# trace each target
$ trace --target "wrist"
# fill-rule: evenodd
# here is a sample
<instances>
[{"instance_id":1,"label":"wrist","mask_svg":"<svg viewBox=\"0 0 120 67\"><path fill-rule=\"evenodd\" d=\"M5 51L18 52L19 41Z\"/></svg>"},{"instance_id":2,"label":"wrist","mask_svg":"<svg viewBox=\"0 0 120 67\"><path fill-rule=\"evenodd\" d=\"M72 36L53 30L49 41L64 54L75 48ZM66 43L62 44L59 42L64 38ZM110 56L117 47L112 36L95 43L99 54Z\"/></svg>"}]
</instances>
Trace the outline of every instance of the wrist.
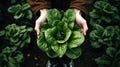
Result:
<instances>
[{"instance_id":1,"label":"wrist","mask_svg":"<svg viewBox=\"0 0 120 67\"><path fill-rule=\"evenodd\" d=\"M78 9L74 9L75 13L81 15L81 11Z\"/></svg>"},{"instance_id":2,"label":"wrist","mask_svg":"<svg viewBox=\"0 0 120 67\"><path fill-rule=\"evenodd\" d=\"M40 15L46 15L47 13L47 9L41 9L40 11Z\"/></svg>"}]
</instances>

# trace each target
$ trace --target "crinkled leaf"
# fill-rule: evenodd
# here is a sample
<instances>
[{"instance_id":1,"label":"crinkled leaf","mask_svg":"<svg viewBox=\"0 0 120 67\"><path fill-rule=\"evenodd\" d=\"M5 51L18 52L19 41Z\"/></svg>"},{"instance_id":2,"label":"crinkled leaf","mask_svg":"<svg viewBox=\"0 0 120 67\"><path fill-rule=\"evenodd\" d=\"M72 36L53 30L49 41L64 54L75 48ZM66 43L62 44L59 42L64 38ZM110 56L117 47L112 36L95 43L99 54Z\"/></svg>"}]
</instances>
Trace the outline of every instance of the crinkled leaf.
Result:
<instances>
[{"instance_id":1,"label":"crinkled leaf","mask_svg":"<svg viewBox=\"0 0 120 67\"><path fill-rule=\"evenodd\" d=\"M81 31L73 31L68 43L68 47L70 48L74 48L80 46L84 41L84 37L82 33L79 32Z\"/></svg>"},{"instance_id":2,"label":"crinkled leaf","mask_svg":"<svg viewBox=\"0 0 120 67\"><path fill-rule=\"evenodd\" d=\"M58 56L57 53L56 53L51 49L45 53L51 58L56 58Z\"/></svg>"},{"instance_id":3,"label":"crinkled leaf","mask_svg":"<svg viewBox=\"0 0 120 67\"><path fill-rule=\"evenodd\" d=\"M115 33L116 32L114 27L112 26L107 26L104 31L103 34L104 36L109 37L113 37Z\"/></svg>"},{"instance_id":4,"label":"crinkled leaf","mask_svg":"<svg viewBox=\"0 0 120 67\"><path fill-rule=\"evenodd\" d=\"M16 56L14 57L17 62L19 63L23 62L24 57L23 56L22 52L18 51L16 51Z\"/></svg>"},{"instance_id":5,"label":"crinkled leaf","mask_svg":"<svg viewBox=\"0 0 120 67\"><path fill-rule=\"evenodd\" d=\"M14 19L18 20L19 19L23 16L25 15L20 11L19 11L15 13L14 18Z\"/></svg>"},{"instance_id":6,"label":"crinkled leaf","mask_svg":"<svg viewBox=\"0 0 120 67\"><path fill-rule=\"evenodd\" d=\"M3 49L2 53L8 54L13 52L18 48L14 47L10 48L12 47L7 47Z\"/></svg>"},{"instance_id":7,"label":"crinkled leaf","mask_svg":"<svg viewBox=\"0 0 120 67\"><path fill-rule=\"evenodd\" d=\"M106 49L106 53L111 57L114 57L117 50L118 49L116 49L113 47L109 47Z\"/></svg>"},{"instance_id":8,"label":"crinkled leaf","mask_svg":"<svg viewBox=\"0 0 120 67\"><path fill-rule=\"evenodd\" d=\"M15 44L15 43L19 42L19 39L18 38L14 38L10 37L9 39L11 43Z\"/></svg>"},{"instance_id":9,"label":"crinkled leaf","mask_svg":"<svg viewBox=\"0 0 120 67\"><path fill-rule=\"evenodd\" d=\"M40 49L44 51L48 51L50 48L50 46L47 42L45 38L44 33L41 33L38 38L37 40L37 44Z\"/></svg>"},{"instance_id":10,"label":"crinkled leaf","mask_svg":"<svg viewBox=\"0 0 120 67\"><path fill-rule=\"evenodd\" d=\"M60 43L65 43L69 38L72 32L68 27L67 23L61 23L63 22L59 23L58 23L57 27L57 31L61 32L60 33L61 34L55 34L59 37L56 38L59 38L63 36L64 34L64 38L61 40L62 39L57 39L57 42ZM60 37L58 36L61 35ZM61 27L62 27L62 28L61 29ZM63 31L61 31L61 30L62 30Z\"/></svg>"},{"instance_id":11,"label":"crinkled leaf","mask_svg":"<svg viewBox=\"0 0 120 67\"><path fill-rule=\"evenodd\" d=\"M48 28L52 27L47 23L43 23L40 27L40 31L43 32L45 32Z\"/></svg>"},{"instance_id":12,"label":"crinkled leaf","mask_svg":"<svg viewBox=\"0 0 120 67\"><path fill-rule=\"evenodd\" d=\"M49 45L50 44L57 44L57 42L55 38L54 37L56 31L56 27L52 27L54 28L50 28L45 31L45 38Z\"/></svg>"},{"instance_id":13,"label":"crinkled leaf","mask_svg":"<svg viewBox=\"0 0 120 67\"><path fill-rule=\"evenodd\" d=\"M118 11L116 7L112 6L109 4L105 5L105 7L103 8L103 12L104 11L107 13L112 14Z\"/></svg>"},{"instance_id":14,"label":"crinkled leaf","mask_svg":"<svg viewBox=\"0 0 120 67\"><path fill-rule=\"evenodd\" d=\"M28 35L26 39L25 38L25 43L30 43L31 41L31 39Z\"/></svg>"},{"instance_id":15,"label":"crinkled leaf","mask_svg":"<svg viewBox=\"0 0 120 67\"><path fill-rule=\"evenodd\" d=\"M8 8L8 12L13 13L15 13L21 9L21 5L19 4L15 5L14 5Z\"/></svg>"},{"instance_id":16,"label":"crinkled leaf","mask_svg":"<svg viewBox=\"0 0 120 67\"><path fill-rule=\"evenodd\" d=\"M104 1L96 1L94 5L94 7L101 10L102 9L106 6L104 5L106 5L110 4Z\"/></svg>"},{"instance_id":17,"label":"crinkled leaf","mask_svg":"<svg viewBox=\"0 0 120 67\"><path fill-rule=\"evenodd\" d=\"M64 13L64 17L66 20L65 21L69 23L70 22L71 22L75 21L76 15L74 10L73 9L69 9Z\"/></svg>"},{"instance_id":18,"label":"crinkled leaf","mask_svg":"<svg viewBox=\"0 0 120 67\"><path fill-rule=\"evenodd\" d=\"M68 49L65 54L66 56L72 59L78 59L76 58L80 57L82 52L80 47L75 48L69 49Z\"/></svg>"},{"instance_id":19,"label":"crinkled leaf","mask_svg":"<svg viewBox=\"0 0 120 67\"><path fill-rule=\"evenodd\" d=\"M52 45L51 47L56 54L60 57L64 57L63 56L65 53L67 49L67 44L65 43L66 44L62 44Z\"/></svg>"},{"instance_id":20,"label":"crinkled leaf","mask_svg":"<svg viewBox=\"0 0 120 67\"><path fill-rule=\"evenodd\" d=\"M95 59L95 62L100 65L105 64L111 64L111 61L107 59L109 58L105 56L101 56L103 57L99 57Z\"/></svg>"},{"instance_id":21,"label":"crinkled leaf","mask_svg":"<svg viewBox=\"0 0 120 67\"><path fill-rule=\"evenodd\" d=\"M8 65L9 63L9 67L16 67L17 66L16 63L17 63L15 59L11 57L8 57L9 60Z\"/></svg>"},{"instance_id":22,"label":"crinkled leaf","mask_svg":"<svg viewBox=\"0 0 120 67\"><path fill-rule=\"evenodd\" d=\"M99 18L100 16L97 12L97 10L94 10L90 12L90 17L93 18Z\"/></svg>"},{"instance_id":23,"label":"crinkled leaf","mask_svg":"<svg viewBox=\"0 0 120 67\"><path fill-rule=\"evenodd\" d=\"M32 29L34 28L31 27L27 28L28 33L29 32L32 32L34 30Z\"/></svg>"},{"instance_id":24,"label":"crinkled leaf","mask_svg":"<svg viewBox=\"0 0 120 67\"><path fill-rule=\"evenodd\" d=\"M29 9L30 7L31 6L27 3L22 5L22 9L23 11Z\"/></svg>"},{"instance_id":25,"label":"crinkled leaf","mask_svg":"<svg viewBox=\"0 0 120 67\"><path fill-rule=\"evenodd\" d=\"M106 22L109 23L111 22L111 18L108 16L102 16L101 19Z\"/></svg>"},{"instance_id":26,"label":"crinkled leaf","mask_svg":"<svg viewBox=\"0 0 120 67\"><path fill-rule=\"evenodd\" d=\"M47 15L47 19L49 24L52 24L52 21L55 20L60 20L62 16L61 15L60 11L59 11L56 9L50 9L49 11L48 9Z\"/></svg>"},{"instance_id":27,"label":"crinkled leaf","mask_svg":"<svg viewBox=\"0 0 120 67\"><path fill-rule=\"evenodd\" d=\"M32 14L31 10L29 10L25 12L25 18L29 19L30 21L32 18Z\"/></svg>"},{"instance_id":28,"label":"crinkled leaf","mask_svg":"<svg viewBox=\"0 0 120 67\"><path fill-rule=\"evenodd\" d=\"M95 41L92 41L91 44L92 47L95 48L100 48L102 45L99 43Z\"/></svg>"}]
</instances>

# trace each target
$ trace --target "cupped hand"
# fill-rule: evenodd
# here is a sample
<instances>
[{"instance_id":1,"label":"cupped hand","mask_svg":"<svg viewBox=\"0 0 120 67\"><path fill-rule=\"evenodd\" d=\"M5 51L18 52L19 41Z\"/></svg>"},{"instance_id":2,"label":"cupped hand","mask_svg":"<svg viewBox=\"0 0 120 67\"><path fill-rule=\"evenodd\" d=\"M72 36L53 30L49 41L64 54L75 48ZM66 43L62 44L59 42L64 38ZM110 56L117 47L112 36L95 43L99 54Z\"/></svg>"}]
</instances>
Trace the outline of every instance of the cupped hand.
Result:
<instances>
[{"instance_id":1,"label":"cupped hand","mask_svg":"<svg viewBox=\"0 0 120 67\"><path fill-rule=\"evenodd\" d=\"M88 28L86 20L81 16L80 10L74 9L76 14L76 22L81 28L81 33L84 35L86 35Z\"/></svg>"},{"instance_id":2,"label":"cupped hand","mask_svg":"<svg viewBox=\"0 0 120 67\"><path fill-rule=\"evenodd\" d=\"M36 21L35 24L35 28L34 28L37 34L37 36L40 35L40 25L46 21L47 9L43 9L41 10L40 11L40 15Z\"/></svg>"}]
</instances>

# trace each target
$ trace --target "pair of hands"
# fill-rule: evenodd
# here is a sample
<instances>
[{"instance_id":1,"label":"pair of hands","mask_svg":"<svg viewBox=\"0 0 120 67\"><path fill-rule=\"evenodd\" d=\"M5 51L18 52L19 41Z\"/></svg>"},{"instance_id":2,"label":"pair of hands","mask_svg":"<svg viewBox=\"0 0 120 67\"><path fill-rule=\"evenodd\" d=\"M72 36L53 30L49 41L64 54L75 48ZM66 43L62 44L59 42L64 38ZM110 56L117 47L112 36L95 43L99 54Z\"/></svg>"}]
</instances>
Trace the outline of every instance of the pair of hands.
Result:
<instances>
[{"instance_id":1,"label":"pair of hands","mask_svg":"<svg viewBox=\"0 0 120 67\"><path fill-rule=\"evenodd\" d=\"M88 29L88 27L86 21L81 15L80 10L74 9L76 14L76 22L81 28L80 32L85 36ZM39 34L40 36L40 29L39 29L41 24L45 22L46 20L47 13L47 9L44 9L40 10L40 16L38 18L35 23L35 30L38 36Z\"/></svg>"}]
</instances>

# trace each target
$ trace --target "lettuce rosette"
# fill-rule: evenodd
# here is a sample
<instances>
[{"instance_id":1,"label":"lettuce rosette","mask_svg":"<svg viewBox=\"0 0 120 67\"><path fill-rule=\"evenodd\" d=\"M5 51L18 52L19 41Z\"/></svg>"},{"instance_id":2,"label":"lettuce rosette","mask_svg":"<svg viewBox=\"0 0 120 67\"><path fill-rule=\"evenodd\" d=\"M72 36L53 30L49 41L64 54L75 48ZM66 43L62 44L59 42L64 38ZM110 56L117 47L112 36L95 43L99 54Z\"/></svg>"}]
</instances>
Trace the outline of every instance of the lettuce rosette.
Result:
<instances>
[{"instance_id":1,"label":"lettuce rosette","mask_svg":"<svg viewBox=\"0 0 120 67\"><path fill-rule=\"evenodd\" d=\"M62 12L64 11L59 11L56 9L50 9L49 11L48 9L47 16L47 22L41 25L40 30L41 30L41 34L38 36L37 40L37 44L39 48L43 51L51 58L60 57L60 58L64 56L64 55L72 59L74 59L78 58L81 54L81 50L80 46L84 41L84 37L80 31L79 25L78 27L76 23L75 25L75 14L74 10L70 9L66 10L68 11Z\"/></svg>"}]
</instances>

